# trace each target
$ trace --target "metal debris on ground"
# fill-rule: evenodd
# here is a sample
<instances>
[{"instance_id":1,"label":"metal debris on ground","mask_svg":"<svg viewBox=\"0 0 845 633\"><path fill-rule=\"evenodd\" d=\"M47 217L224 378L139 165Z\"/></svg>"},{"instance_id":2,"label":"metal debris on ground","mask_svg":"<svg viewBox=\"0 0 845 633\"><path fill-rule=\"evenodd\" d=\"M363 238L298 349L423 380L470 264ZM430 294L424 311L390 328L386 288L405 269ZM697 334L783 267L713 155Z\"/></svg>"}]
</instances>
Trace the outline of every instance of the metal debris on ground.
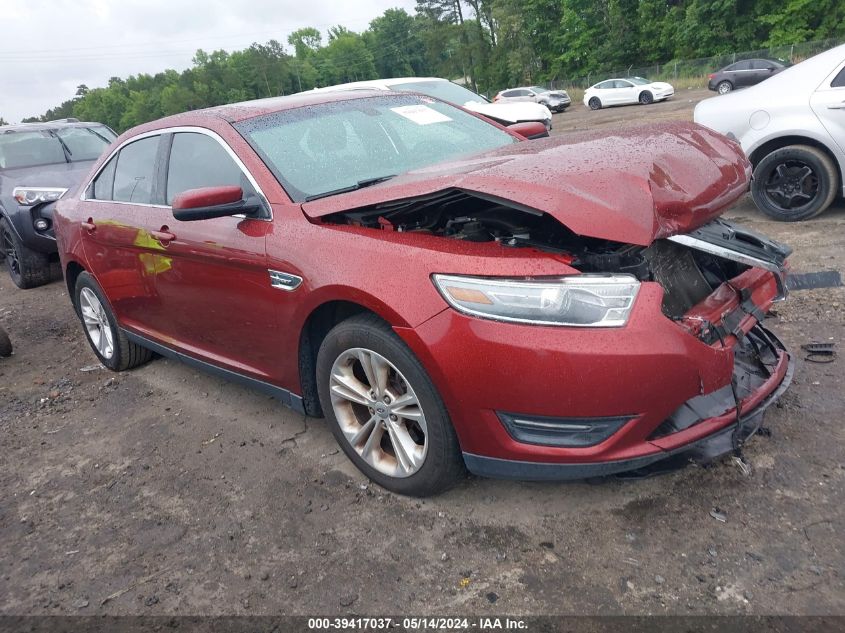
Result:
<instances>
[{"instance_id":1,"label":"metal debris on ground","mask_svg":"<svg viewBox=\"0 0 845 633\"><path fill-rule=\"evenodd\" d=\"M726 514L718 508L714 508L709 511L710 516L718 521L725 523L726 521Z\"/></svg>"},{"instance_id":2,"label":"metal debris on ground","mask_svg":"<svg viewBox=\"0 0 845 633\"><path fill-rule=\"evenodd\" d=\"M800 348L806 352L805 361L824 364L833 362L836 356L835 343L811 342L813 343L802 344Z\"/></svg>"},{"instance_id":3,"label":"metal debris on ground","mask_svg":"<svg viewBox=\"0 0 845 633\"><path fill-rule=\"evenodd\" d=\"M843 285L840 272L838 271L824 271L820 272L799 274L789 274L786 279L786 285L789 290L803 290L821 288L839 287Z\"/></svg>"}]
</instances>

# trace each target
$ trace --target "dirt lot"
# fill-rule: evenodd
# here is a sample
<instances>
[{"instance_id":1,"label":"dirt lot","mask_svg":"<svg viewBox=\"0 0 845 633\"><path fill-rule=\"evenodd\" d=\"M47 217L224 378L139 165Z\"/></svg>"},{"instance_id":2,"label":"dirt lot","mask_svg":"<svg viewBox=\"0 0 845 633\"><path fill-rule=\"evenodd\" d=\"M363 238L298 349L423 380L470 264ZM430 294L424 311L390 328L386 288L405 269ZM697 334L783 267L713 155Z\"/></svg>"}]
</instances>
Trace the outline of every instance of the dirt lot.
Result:
<instances>
[{"instance_id":1,"label":"dirt lot","mask_svg":"<svg viewBox=\"0 0 845 633\"><path fill-rule=\"evenodd\" d=\"M695 467L644 481L544 484L471 479L447 494L425 501L398 497L366 482L339 452L323 421L297 416L266 397L163 359L121 376L97 369L61 283L26 292L14 289L3 269L0 273L0 320L15 340L16 356L0 360L0 610L4 614L540 614L845 613L845 524L845 477L843 360L816 366L801 359L799 345L811 341L842 342L845 331L845 289L795 292L769 324L799 355L794 385L766 419L772 435L751 440L746 452L754 471L747 477L729 460L706 469ZM814 221L793 225L768 222L746 200L729 215L796 248L792 266L799 271L845 270L845 209L841 204ZM614 128L628 121L691 117L691 104L707 94L691 90L667 103L590 112L579 105L555 118L555 133L590 127ZM714 508L725 514L725 523L710 516Z\"/></svg>"}]
</instances>

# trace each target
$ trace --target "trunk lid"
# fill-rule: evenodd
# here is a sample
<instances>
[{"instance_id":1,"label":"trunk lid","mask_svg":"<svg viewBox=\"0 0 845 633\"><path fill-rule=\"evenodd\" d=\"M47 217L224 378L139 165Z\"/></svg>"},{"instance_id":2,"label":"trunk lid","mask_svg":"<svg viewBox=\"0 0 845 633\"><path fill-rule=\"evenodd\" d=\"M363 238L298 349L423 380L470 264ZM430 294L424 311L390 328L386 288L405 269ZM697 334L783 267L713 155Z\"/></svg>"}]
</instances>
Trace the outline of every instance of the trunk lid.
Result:
<instances>
[{"instance_id":1,"label":"trunk lid","mask_svg":"<svg viewBox=\"0 0 845 633\"><path fill-rule=\"evenodd\" d=\"M612 132L594 131L513 144L490 152L411 171L379 185L302 204L304 213L311 218L407 199L420 198L452 189L462 190L528 210L549 214L578 235L645 246L657 239L691 231L714 219L746 192L751 169L738 145L715 132L692 123L673 122Z\"/></svg>"}]
</instances>

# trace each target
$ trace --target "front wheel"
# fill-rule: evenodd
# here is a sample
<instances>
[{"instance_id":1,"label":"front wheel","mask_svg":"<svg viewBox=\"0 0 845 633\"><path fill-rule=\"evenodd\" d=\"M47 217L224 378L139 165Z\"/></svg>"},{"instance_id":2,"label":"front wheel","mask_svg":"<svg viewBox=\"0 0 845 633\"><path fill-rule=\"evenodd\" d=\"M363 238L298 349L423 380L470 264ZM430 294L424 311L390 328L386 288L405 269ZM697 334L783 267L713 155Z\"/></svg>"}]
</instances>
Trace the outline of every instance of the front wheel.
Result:
<instances>
[{"instance_id":1,"label":"front wheel","mask_svg":"<svg viewBox=\"0 0 845 633\"><path fill-rule=\"evenodd\" d=\"M839 183L837 172L830 158L817 148L804 145L795 145L782 148L765 156L754 168L751 187L752 197L758 209L771 218L782 221L797 221L809 219L823 212L834 200Z\"/></svg>"},{"instance_id":2,"label":"front wheel","mask_svg":"<svg viewBox=\"0 0 845 633\"><path fill-rule=\"evenodd\" d=\"M649 91L643 91L639 96L639 100L640 104L647 105L653 103L654 99L653 94Z\"/></svg>"},{"instance_id":3,"label":"front wheel","mask_svg":"<svg viewBox=\"0 0 845 633\"><path fill-rule=\"evenodd\" d=\"M10 276L15 285L22 289L34 288L48 283L51 279L51 269L48 255L33 250L24 245L19 239L7 218L3 217L0 221L0 240Z\"/></svg>"},{"instance_id":4,"label":"front wheel","mask_svg":"<svg viewBox=\"0 0 845 633\"><path fill-rule=\"evenodd\" d=\"M452 486L465 475L464 464L455 432L444 404L422 365L390 327L374 315L366 314L353 317L337 325L328 333L319 350L317 360L317 377L320 402L339 445L356 467L381 486L397 493L414 496L426 496L438 493Z\"/></svg>"},{"instance_id":5,"label":"front wheel","mask_svg":"<svg viewBox=\"0 0 845 633\"><path fill-rule=\"evenodd\" d=\"M78 315L83 324L88 341L93 351L104 366L114 371L123 371L140 365L152 358L152 352L129 340L124 332L119 328L114 314L100 287L89 273L83 271L79 276L75 285L74 302Z\"/></svg>"},{"instance_id":6,"label":"front wheel","mask_svg":"<svg viewBox=\"0 0 845 633\"><path fill-rule=\"evenodd\" d=\"M597 110L601 109L602 105L602 104L599 98L595 97L593 97L588 101L588 105L591 110Z\"/></svg>"}]
</instances>

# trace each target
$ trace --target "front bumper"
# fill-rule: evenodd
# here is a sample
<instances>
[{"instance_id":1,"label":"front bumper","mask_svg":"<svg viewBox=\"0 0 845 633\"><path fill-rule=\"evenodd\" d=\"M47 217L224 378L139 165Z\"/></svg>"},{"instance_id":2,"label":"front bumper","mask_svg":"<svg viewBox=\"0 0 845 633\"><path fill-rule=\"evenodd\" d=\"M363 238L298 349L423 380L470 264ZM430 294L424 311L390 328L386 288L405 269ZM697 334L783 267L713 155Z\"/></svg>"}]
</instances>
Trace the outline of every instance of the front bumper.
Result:
<instances>
[{"instance_id":1,"label":"front bumper","mask_svg":"<svg viewBox=\"0 0 845 633\"><path fill-rule=\"evenodd\" d=\"M468 469L474 474L483 477L540 481L545 480L569 480L612 475L646 468L665 461L673 460L706 463L738 449L761 428L765 411L778 400L791 383L794 370L794 362L779 340L770 332L765 333L782 352L770 378L754 392L741 402L739 418L735 407L711 418L698 418L692 414L694 424L687 428L699 433L705 429L706 435L682 445L639 457L627 459L581 464L555 464L499 459L464 452L463 456ZM690 411L700 406L699 400L708 396L699 396L684 404L681 409L683 415L690 415ZM662 440L669 445L676 444L670 437L681 430L652 441L658 448ZM713 401L721 400L720 396L712 396Z\"/></svg>"},{"instance_id":2,"label":"front bumper","mask_svg":"<svg viewBox=\"0 0 845 633\"><path fill-rule=\"evenodd\" d=\"M678 413L691 404L697 412L706 411L698 397L708 396L716 408L737 376L738 362L750 333L781 292L778 274L752 267L690 311L691 321L684 325L666 318L661 309L664 290L657 282L643 282L627 325L621 328L577 328L534 326L478 319L447 309L415 328L396 330L423 363L443 398L458 435L469 470L485 476L531 479L567 479L603 475L643 467L686 451L712 452L723 433L736 437L731 427L748 428L788 384L791 374L790 357L780 342L770 337L778 352L765 360L771 373L764 381L758 376L741 397L739 426L733 400L695 421ZM517 441L500 419L502 412L532 417L565 419L627 418L617 431L596 445L575 447ZM690 330L704 321L710 324L721 339L707 339L706 332ZM729 316L723 324L717 314ZM745 298L740 305L736 290ZM666 430L671 419L676 427Z\"/></svg>"}]
</instances>

